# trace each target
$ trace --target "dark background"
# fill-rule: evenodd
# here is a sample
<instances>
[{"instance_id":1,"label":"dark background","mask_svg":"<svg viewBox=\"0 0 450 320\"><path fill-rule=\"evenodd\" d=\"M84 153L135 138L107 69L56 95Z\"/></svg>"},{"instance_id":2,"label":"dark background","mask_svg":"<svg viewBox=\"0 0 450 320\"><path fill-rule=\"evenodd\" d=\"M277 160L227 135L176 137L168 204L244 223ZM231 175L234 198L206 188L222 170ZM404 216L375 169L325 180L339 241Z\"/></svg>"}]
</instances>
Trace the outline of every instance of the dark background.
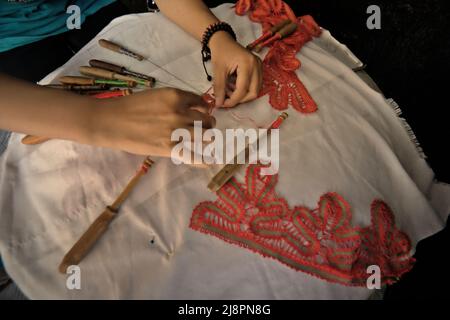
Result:
<instances>
[{"instance_id":1,"label":"dark background","mask_svg":"<svg viewBox=\"0 0 450 320\"><path fill-rule=\"evenodd\" d=\"M450 69L450 38L449 33L450 9L448 1L440 0L411 1L403 0L386 1L372 0L344 1L298 0L296 1L287 1L294 9L297 14L311 14L323 28L329 29L338 40L346 44L367 66L367 71L374 79L386 96L397 101L403 111L404 116L415 132L439 180L450 182L450 157L447 151L448 145L449 129L446 110L449 105L447 97L448 83L447 79ZM381 30L369 30L366 26L367 15L366 10L370 4L377 4L381 9Z\"/></svg>"},{"instance_id":2,"label":"dark background","mask_svg":"<svg viewBox=\"0 0 450 320\"><path fill-rule=\"evenodd\" d=\"M406 119L413 129L427 156L430 163L440 181L450 182L450 153L447 154L449 131L446 109L450 106L447 98L449 90L447 77L450 73L450 3L445 0L410 1L406 0L359 0L355 1L319 0L285 0L298 15L311 14L321 26L331 31L335 38L349 47L357 57L367 64L367 71L388 98L393 98L400 106ZM381 9L381 30L369 30L366 26L366 21L369 16L366 12L368 5L378 5ZM212 7L229 1L205 1Z\"/></svg>"}]
</instances>

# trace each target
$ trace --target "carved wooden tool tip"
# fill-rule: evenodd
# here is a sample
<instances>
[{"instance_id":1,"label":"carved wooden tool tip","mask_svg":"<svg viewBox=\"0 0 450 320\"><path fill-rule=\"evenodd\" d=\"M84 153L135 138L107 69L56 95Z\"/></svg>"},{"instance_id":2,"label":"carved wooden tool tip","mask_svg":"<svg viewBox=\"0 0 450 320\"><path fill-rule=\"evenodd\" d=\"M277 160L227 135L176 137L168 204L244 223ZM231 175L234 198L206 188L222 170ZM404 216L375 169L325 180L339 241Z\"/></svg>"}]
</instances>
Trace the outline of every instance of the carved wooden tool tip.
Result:
<instances>
[{"instance_id":1,"label":"carved wooden tool tip","mask_svg":"<svg viewBox=\"0 0 450 320\"><path fill-rule=\"evenodd\" d=\"M148 157L144 160L143 166L144 165L145 165L147 169L151 167L154 163L154 161Z\"/></svg>"},{"instance_id":2,"label":"carved wooden tool tip","mask_svg":"<svg viewBox=\"0 0 450 320\"><path fill-rule=\"evenodd\" d=\"M234 158L233 163L225 164L222 168L212 179L207 186L212 192L216 192L220 190L236 173L244 164L239 164L237 160L238 155ZM282 112L271 124L268 129L278 129L281 125L289 116L286 112ZM249 149L248 145L243 152L247 153Z\"/></svg>"},{"instance_id":3,"label":"carved wooden tool tip","mask_svg":"<svg viewBox=\"0 0 450 320\"><path fill-rule=\"evenodd\" d=\"M29 145L35 145L40 144L49 140L51 139L49 138L36 136L28 135L21 140L22 144Z\"/></svg>"},{"instance_id":4,"label":"carved wooden tool tip","mask_svg":"<svg viewBox=\"0 0 450 320\"><path fill-rule=\"evenodd\" d=\"M264 41L269 37L274 35L276 32L280 30L291 22L291 20L290 19L286 19L273 26L260 37L253 42L247 45L247 49L252 50L259 44Z\"/></svg>"},{"instance_id":5,"label":"carved wooden tool tip","mask_svg":"<svg viewBox=\"0 0 450 320\"><path fill-rule=\"evenodd\" d=\"M282 39L287 37L294 33L297 29L297 27L298 27L296 23L291 22L286 26L281 29L278 33L280 34Z\"/></svg>"},{"instance_id":6,"label":"carved wooden tool tip","mask_svg":"<svg viewBox=\"0 0 450 320\"><path fill-rule=\"evenodd\" d=\"M120 51L121 47L118 45L112 42L105 39L100 39L98 42L101 47L120 53Z\"/></svg>"},{"instance_id":7,"label":"carved wooden tool tip","mask_svg":"<svg viewBox=\"0 0 450 320\"><path fill-rule=\"evenodd\" d=\"M72 265L78 265L81 261L88 253L92 248L97 241L106 231L108 227L111 222L115 217L117 215L117 211L112 209L111 207L107 207L103 213L94 221L81 237L64 257L58 268L61 273L65 273L68 267Z\"/></svg>"},{"instance_id":8,"label":"carved wooden tool tip","mask_svg":"<svg viewBox=\"0 0 450 320\"><path fill-rule=\"evenodd\" d=\"M289 24L293 22L289 19L286 19L277 24L273 26L270 30L273 34L274 33L280 30Z\"/></svg>"},{"instance_id":9,"label":"carved wooden tool tip","mask_svg":"<svg viewBox=\"0 0 450 320\"><path fill-rule=\"evenodd\" d=\"M232 164L226 164L213 178L209 183L207 187L210 191L215 192L219 191L223 185L233 177L236 173L236 172L244 165L235 163L230 163Z\"/></svg>"},{"instance_id":10,"label":"carved wooden tool tip","mask_svg":"<svg viewBox=\"0 0 450 320\"><path fill-rule=\"evenodd\" d=\"M275 42L276 41L283 39L289 36L294 33L297 29L297 24L293 22L292 22L285 26L275 33L275 35L263 42L258 44L254 49L255 52L259 53L262 49L262 48L267 46Z\"/></svg>"},{"instance_id":11,"label":"carved wooden tool tip","mask_svg":"<svg viewBox=\"0 0 450 320\"><path fill-rule=\"evenodd\" d=\"M115 65L111 63L95 59L91 59L89 62L90 66L103 69L112 71L117 73L121 73L123 72L125 68L121 66Z\"/></svg>"},{"instance_id":12,"label":"carved wooden tool tip","mask_svg":"<svg viewBox=\"0 0 450 320\"><path fill-rule=\"evenodd\" d=\"M99 45L105 48L113 51L119 53L129 56L140 61L144 60L144 57L136 53L129 50L128 49L108 40L102 39L100 39L98 43L99 43Z\"/></svg>"},{"instance_id":13,"label":"carved wooden tool tip","mask_svg":"<svg viewBox=\"0 0 450 320\"><path fill-rule=\"evenodd\" d=\"M104 211L89 227L85 232L73 246L64 257L58 268L61 273L65 273L68 267L72 265L78 265L94 246L106 231L113 220L117 215L120 208L137 184L142 176L146 174L148 170L154 163L148 156L143 162L141 168L128 183L127 185L111 206L106 207Z\"/></svg>"},{"instance_id":14,"label":"carved wooden tool tip","mask_svg":"<svg viewBox=\"0 0 450 320\"><path fill-rule=\"evenodd\" d=\"M69 85L94 85L96 80L89 78L77 76L65 76L58 78L59 82Z\"/></svg>"}]
</instances>

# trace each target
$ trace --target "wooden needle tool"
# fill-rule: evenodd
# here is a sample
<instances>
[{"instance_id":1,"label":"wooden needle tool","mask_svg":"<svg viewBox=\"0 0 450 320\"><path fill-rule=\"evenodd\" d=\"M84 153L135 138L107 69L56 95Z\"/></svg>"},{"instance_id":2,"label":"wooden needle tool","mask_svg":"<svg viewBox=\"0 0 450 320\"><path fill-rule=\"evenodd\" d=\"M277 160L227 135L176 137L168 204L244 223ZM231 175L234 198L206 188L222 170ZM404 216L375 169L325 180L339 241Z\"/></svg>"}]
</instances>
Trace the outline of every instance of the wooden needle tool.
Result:
<instances>
[{"instance_id":1,"label":"wooden needle tool","mask_svg":"<svg viewBox=\"0 0 450 320\"><path fill-rule=\"evenodd\" d=\"M117 65L107 62L101 60L93 59L89 61L90 66L107 70L112 71L116 73L131 76L140 79L149 81L153 84L155 82L155 78L137 72L131 71L122 66Z\"/></svg>"},{"instance_id":2,"label":"wooden needle tool","mask_svg":"<svg viewBox=\"0 0 450 320\"><path fill-rule=\"evenodd\" d=\"M74 76L63 76L57 79L63 84L70 85L74 85L89 86L106 84L107 85L117 87L136 87L136 81L119 80L103 79L95 79L86 77Z\"/></svg>"},{"instance_id":3,"label":"wooden needle tool","mask_svg":"<svg viewBox=\"0 0 450 320\"><path fill-rule=\"evenodd\" d=\"M276 32L280 30L292 22L291 21L290 19L286 19L272 27L267 31L260 37L253 42L247 45L246 49L252 50L260 43L273 36Z\"/></svg>"},{"instance_id":4,"label":"wooden needle tool","mask_svg":"<svg viewBox=\"0 0 450 320\"><path fill-rule=\"evenodd\" d=\"M65 273L68 267L72 265L78 265L89 252L106 231L113 220L119 212L121 206L128 197L139 181L148 171L154 163L148 156L144 161L140 169L130 181L122 192L114 202L114 203L106 207L105 211L95 220L64 257L59 266L59 270L61 273Z\"/></svg>"},{"instance_id":5,"label":"wooden needle tool","mask_svg":"<svg viewBox=\"0 0 450 320\"><path fill-rule=\"evenodd\" d=\"M145 59L144 57L134 52L111 41L103 39L100 39L98 43L102 47L118 53L126 55L131 57L139 61L141 61Z\"/></svg>"},{"instance_id":6,"label":"wooden needle tool","mask_svg":"<svg viewBox=\"0 0 450 320\"><path fill-rule=\"evenodd\" d=\"M238 159L238 155L234 158L233 162L225 165L223 167L212 179L208 185L208 189L209 189L213 192L217 192L220 188L228 182L244 164L239 164L237 160ZM269 134L271 129L278 129L281 125L288 117L287 113L283 112L275 119L269 127ZM245 154L248 154L250 145L244 149Z\"/></svg>"},{"instance_id":7,"label":"wooden needle tool","mask_svg":"<svg viewBox=\"0 0 450 320\"><path fill-rule=\"evenodd\" d=\"M86 66L79 67L79 72L84 75L89 76L96 78L100 78L114 80L118 80L135 82L142 85L149 87L153 85L154 81L149 81L126 75L125 75L108 70L94 67Z\"/></svg>"},{"instance_id":8,"label":"wooden needle tool","mask_svg":"<svg viewBox=\"0 0 450 320\"><path fill-rule=\"evenodd\" d=\"M267 46L278 40L284 39L294 33L297 29L297 24L292 22L291 22L280 30L276 32L273 36L262 42L256 45L253 50L258 53L262 50L262 48Z\"/></svg>"}]
</instances>

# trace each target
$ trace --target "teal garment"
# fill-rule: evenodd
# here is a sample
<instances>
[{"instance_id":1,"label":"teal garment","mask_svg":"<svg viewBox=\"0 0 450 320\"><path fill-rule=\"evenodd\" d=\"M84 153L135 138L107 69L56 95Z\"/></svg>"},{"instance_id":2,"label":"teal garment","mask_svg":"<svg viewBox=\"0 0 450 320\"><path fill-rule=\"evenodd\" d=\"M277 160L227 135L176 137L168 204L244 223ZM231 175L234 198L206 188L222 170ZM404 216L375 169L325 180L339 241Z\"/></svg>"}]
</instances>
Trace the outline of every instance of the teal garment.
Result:
<instances>
[{"instance_id":1,"label":"teal garment","mask_svg":"<svg viewBox=\"0 0 450 320\"><path fill-rule=\"evenodd\" d=\"M93 14L103 7L115 1L116 0L35 0L27 2L9 2L6 0L0 0L0 53L17 47L44 39L44 38L62 33L68 31L66 23L72 12L66 13L66 7L73 4L79 6L81 15L81 24L85 21L86 17Z\"/></svg>"}]
</instances>

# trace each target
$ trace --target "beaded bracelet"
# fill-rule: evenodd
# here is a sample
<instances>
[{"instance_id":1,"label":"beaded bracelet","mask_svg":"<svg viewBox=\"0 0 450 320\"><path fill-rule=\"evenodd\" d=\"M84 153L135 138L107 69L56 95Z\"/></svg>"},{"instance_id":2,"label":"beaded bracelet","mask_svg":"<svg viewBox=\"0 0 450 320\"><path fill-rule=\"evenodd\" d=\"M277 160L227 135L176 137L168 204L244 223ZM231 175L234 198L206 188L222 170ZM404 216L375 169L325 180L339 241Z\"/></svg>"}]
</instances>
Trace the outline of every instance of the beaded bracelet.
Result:
<instances>
[{"instance_id":1,"label":"beaded bracelet","mask_svg":"<svg viewBox=\"0 0 450 320\"><path fill-rule=\"evenodd\" d=\"M158 12L160 11L154 0L147 0L146 2L147 6L147 10L150 12Z\"/></svg>"},{"instance_id":2,"label":"beaded bracelet","mask_svg":"<svg viewBox=\"0 0 450 320\"><path fill-rule=\"evenodd\" d=\"M215 33L219 31L223 31L228 32L236 41L236 35L232 28L228 23L224 22L218 22L208 26L202 37L202 48L201 52L203 65L208 81L212 81L212 77L208 73L206 68L205 63L211 59L211 51L208 45L211 38Z\"/></svg>"}]
</instances>

